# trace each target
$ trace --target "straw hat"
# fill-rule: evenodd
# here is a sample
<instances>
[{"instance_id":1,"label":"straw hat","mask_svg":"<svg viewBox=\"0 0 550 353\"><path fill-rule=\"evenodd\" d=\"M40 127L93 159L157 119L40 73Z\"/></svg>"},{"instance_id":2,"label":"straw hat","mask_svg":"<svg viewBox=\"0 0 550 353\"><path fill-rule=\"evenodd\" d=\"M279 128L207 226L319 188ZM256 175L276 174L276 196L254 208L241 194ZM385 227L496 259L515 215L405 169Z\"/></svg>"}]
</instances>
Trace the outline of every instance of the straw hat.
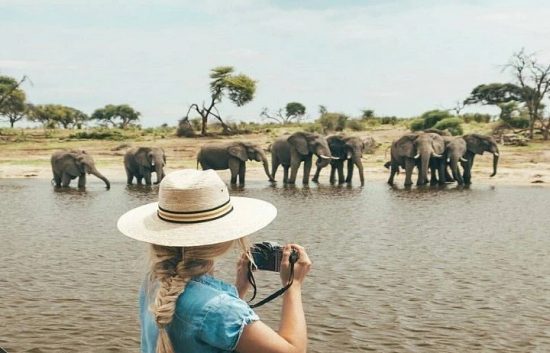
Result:
<instances>
[{"instance_id":1,"label":"straw hat","mask_svg":"<svg viewBox=\"0 0 550 353\"><path fill-rule=\"evenodd\" d=\"M159 191L159 202L147 204L131 210L120 217L117 224L118 229L125 235L134 239L160 245L171 246L193 246L213 244L236 239L252 233L266 226L275 218L277 211L272 204L258 199L239 197L230 197L226 186L214 170L203 171L188 169L184 169L167 174L160 184Z\"/></svg>"}]
</instances>

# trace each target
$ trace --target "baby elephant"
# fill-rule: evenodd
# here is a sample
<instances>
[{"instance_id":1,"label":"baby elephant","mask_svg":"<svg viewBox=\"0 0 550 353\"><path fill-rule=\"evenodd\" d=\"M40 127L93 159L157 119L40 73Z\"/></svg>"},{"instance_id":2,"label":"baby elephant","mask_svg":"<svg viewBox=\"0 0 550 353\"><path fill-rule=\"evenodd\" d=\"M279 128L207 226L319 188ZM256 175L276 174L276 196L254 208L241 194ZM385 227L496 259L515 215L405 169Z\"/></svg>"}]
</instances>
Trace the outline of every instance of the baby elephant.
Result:
<instances>
[{"instance_id":1,"label":"baby elephant","mask_svg":"<svg viewBox=\"0 0 550 353\"><path fill-rule=\"evenodd\" d=\"M245 183L246 160L253 160L262 162L265 172L268 177L269 181L274 181L269 171L268 162L265 154L260 146L246 142L235 141L233 142L214 144L209 144L201 148L197 156L197 169L199 162L203 170L211 169L216 170L221 170L230 169L231 173L231 184L237 184L237 177L241 185Z\"/></svg>"},{"instance_id":2,"label":"baby elephant","mask_svg":"<svg viewBox=\"0 0 550 353\"><path fill-rule=\"evenodd\" d=\"M134 176L136 179L138 184L142 184L142 179L145 179L146 185L151 185L151 174L156 171L157 179L156 184L161 182L165 175L163 169L166 163L166 157L163 148L135 147L127 151L124 157L124 164L127 176L127 184L131 186Z\"/></svg>"},{"instance_id":3,"label":"baby elephant","mask_svg":"<svg viewBox=\"0 0 550 353\"><path fill-rule=\"evenodd\" d=\"M86 184L86 174L92 174L104 181L108 190L110 187L110 181L96 169L93 158L83 150L67 150L53 153L51 157L51 163L53 175L53 181L57 187L68 187L72 179L78 178L78 188L84 188Z\"/></svg>"}]
</instances>

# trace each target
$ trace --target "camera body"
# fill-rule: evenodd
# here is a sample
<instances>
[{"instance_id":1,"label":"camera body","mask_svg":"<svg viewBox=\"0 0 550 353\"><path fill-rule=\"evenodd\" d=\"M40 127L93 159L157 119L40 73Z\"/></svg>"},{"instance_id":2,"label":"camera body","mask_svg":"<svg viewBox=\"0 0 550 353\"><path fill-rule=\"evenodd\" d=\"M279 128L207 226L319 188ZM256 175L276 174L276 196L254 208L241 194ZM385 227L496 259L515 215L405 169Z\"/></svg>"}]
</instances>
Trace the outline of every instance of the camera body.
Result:
<instances>
[{"instance_id":1,"label":"camera body","mask_svg":"<svg viewBox=\"0 0 550 353\"><path fill-rule=\"evenodd\" d=\"M280 272L280 267L282 259L283 249L284 248L275 242L264 241L266 242L257 243L252 246L250 250L256 266L257 270ZM289 260L291 263L295 263L298 259L298 252L293 249L290 255Z\"/></svg>"}]
</instances>

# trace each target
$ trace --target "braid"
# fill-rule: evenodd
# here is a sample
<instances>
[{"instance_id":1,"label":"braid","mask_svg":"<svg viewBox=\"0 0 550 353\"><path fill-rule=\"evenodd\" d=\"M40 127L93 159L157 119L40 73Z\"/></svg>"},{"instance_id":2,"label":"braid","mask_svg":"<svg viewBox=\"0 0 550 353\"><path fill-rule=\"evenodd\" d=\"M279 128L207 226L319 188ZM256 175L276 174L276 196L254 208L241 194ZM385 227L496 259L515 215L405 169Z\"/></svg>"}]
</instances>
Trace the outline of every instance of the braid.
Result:
<instances>
[{"instance_id":1,"label":"braid","mask_svg":"<svg viewBox=\"0 0 550 353\"><path fill-rule=\"evenodd\" d=\"M187 284L192 277L198 276L212 271L214 264L213 258L221 255L227 251L234 242L230 241L228 242L206 246L192 247L185 248L179 247L169 247L154 245L151 248L151 270L149 276L150 283L157 280L159 285L150 309L155 319L158 329L158 333L156 353L175 353L166 328L172 321L175 311L178 297L183 293ZM150 297L153 293L149 292ZM151 290L153 286L149 286Z\"/></svg>"}]
</instances>

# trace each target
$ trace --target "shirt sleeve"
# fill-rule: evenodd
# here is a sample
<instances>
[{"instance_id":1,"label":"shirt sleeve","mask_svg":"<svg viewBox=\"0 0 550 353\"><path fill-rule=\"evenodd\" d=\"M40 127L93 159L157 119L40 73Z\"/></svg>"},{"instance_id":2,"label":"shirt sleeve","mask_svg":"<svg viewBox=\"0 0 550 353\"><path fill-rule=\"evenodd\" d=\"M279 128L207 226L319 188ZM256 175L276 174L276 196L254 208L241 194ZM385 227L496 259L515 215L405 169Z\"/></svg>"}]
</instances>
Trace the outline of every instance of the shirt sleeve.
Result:
<instances>
[{"instance_id":1,"label":"shirt sleeve","mask_svg":"<svg viewBox=\"0 0 550 353\"><path fill-rule=\"evenodd\" d=\"M209 345L224 350L234 351L245 326L260 319L255 312L242 300L228 295L220 295L214 299L208 304L206 313L199 334L200 339Z\"/></svg>"}]
</instances>

